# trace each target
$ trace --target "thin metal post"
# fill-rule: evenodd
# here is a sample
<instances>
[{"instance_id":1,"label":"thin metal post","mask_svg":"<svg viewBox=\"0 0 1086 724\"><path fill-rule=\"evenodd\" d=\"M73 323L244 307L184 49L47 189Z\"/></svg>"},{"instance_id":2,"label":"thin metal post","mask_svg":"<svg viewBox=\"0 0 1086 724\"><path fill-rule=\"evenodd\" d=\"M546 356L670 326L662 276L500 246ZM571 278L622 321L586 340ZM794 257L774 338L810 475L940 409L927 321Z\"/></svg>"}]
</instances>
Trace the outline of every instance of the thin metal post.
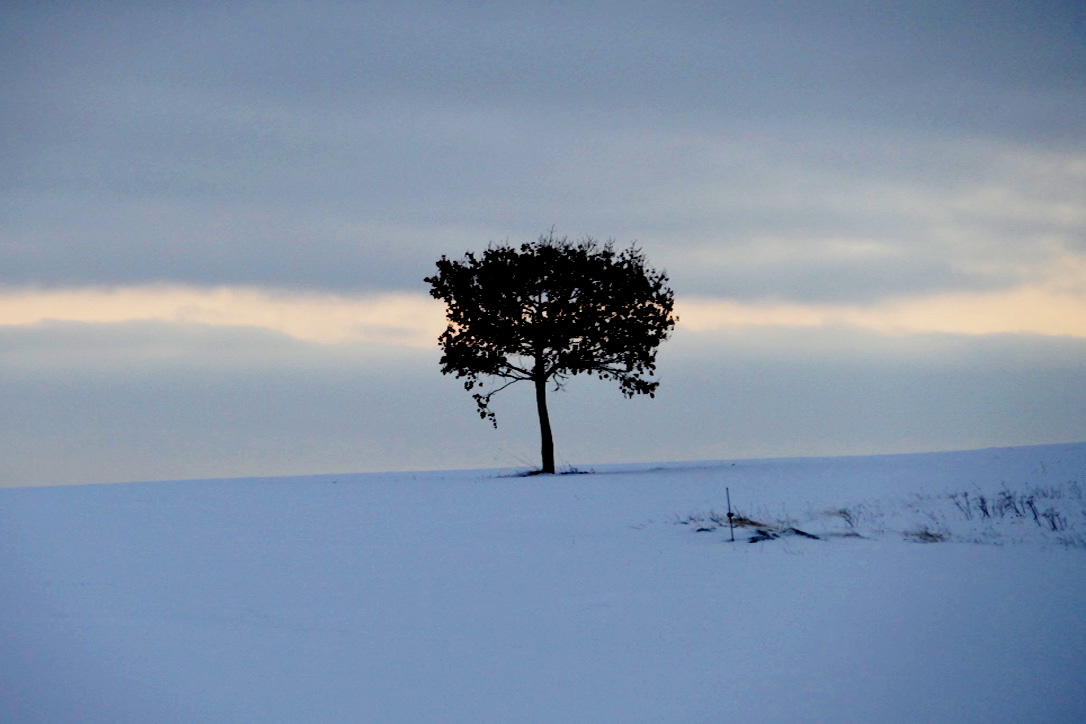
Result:
<instances>
[{"instance_id":1,"label":"thin metal post","mask_svg":"<svg viewBox=\"0 0 1086 724\"><path fill-rule=\"evenodd\" d=\"M730 500L730 489L726 487L727 504L728 508L727 516L729 521L729 526L731 537L731 542L734 542L735 538L734 537L733 514L731 509Z\"/></svg>"}]
</instances>

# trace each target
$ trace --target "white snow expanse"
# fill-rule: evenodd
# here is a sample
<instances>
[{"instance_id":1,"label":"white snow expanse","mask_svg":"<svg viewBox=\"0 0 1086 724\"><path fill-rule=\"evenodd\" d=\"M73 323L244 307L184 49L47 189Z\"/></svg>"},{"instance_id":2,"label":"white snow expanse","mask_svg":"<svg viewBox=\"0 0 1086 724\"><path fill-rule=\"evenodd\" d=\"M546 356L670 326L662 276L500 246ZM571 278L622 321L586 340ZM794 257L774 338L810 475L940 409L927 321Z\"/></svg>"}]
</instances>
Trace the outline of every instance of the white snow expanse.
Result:
<instances>
[{"instance_id":1,"label":"white snow expanse","mask_svg":"<svg viewBox=\"0 0 1086 724\"><path fill-rule=\"evenodd\" d=\"M0 490L0 720L7 722L1086 722L1086 443L940 454L595 467L592 474L522 477L491 471L171 482ZM729 543L725 487L735 510L778 538L749 544L754 528L740 528Z\"/></svg>"}]
</instances>

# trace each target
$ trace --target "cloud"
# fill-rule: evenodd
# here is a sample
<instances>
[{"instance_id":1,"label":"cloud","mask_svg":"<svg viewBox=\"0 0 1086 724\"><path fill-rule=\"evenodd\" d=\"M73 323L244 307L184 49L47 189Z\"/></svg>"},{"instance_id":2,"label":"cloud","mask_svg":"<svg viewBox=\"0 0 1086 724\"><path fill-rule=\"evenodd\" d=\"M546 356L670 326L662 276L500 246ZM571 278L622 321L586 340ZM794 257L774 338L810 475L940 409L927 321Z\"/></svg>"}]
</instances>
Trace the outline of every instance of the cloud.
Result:
<instances>
[{"instance_id":1,"label":"cloud","mask_svg":"<svg viewBox=\"0 0 1086 724\"><path fill-rule=\"evenodd\" d=\"M353 298L332 294L274 292L249 288L203 288L168 286L137 286L129 287L15 291L0 292L0 326L27 326L52 321L107 325L130 322L159 322L226 327L249 327L273 331L302 341L324 344L363 343L431 349L444 326L444 314L440 303L421 295L384 295Z\"/></svg>"},{"instance_id":2,"label":"cloud","mask_svg":"<svg viewBox=\"0 0 1086 724\"><path fill-rule=\"evenodd\" d=\"M130 285L38 289L29 287L0 288L0 327L26 327L50 322L79 323L94 329L134 322L264 330L302 342L328 345L357 344L432 350L445 324L443 306L420 291L361 295L241 286ZM1015 275L1029 283L963 291L917 290L917 284L895 287L888 279L879 302L820 299L795 301L769 298L765 288L760 295L698 295L679 292L677 306L683 330L708 335L727 329L757 327L852 327L890 334L945 333L974 335L1016 333L1086 337L1086 257L1058 247L1031 265L1020 263ZM803 265L809 274L854 261L856 274L871 276L878 264L910 270L910 259L885 246L860 240L825 241ZM790 263L790 246L763 241L747 251L764 266L777 267ZM828 271L822 278L823 284L835 278Z\"/></svg>"},{"instance_id":3,"label":"cloud","mask_svg":"<svg viewBox=\"0 0 1086 724\"><path fill-rule=\"evenodd\" d=\"M26 478L70 446L68 479L186 474L297 472L398 465L491 464L494 440L458 427L472 409L456 383L435 374L441 311L421 282L440 255L483 249L490 241L529 241L548 229L638 243L677 289L682 323L668 349L682 402L646 408L649 422L628 420L630 407L590 406L579 435L616 426L603 458L632 455L624 440L651 440L655 414L667 419L655 457L845 449L850 443L822 434L817 418L832 418L855 447L1026 441L1082 429L1064 412L1026 430L1008 408L990 416L989 439L956 435L972 414L986 416L985 388L926 359L963 344L999 395L1026 405L1014 382L1054 405L1051 384L1074 382L1056 337L1078 350L1086 291L1086 172L1081 4L1000 2L985 4L728 3L597 3L590 6L330 3L124 4L101 8L27 2L7 9L0 37L0 358L9 444L0 459L19 459ZM836 416L833 392L852 376L880 406L856 398L849 419L886 422L879 436ZM844 345L847 352L813 378L806 364L811 344ZM529 398L523 428L514 428L518 457L535 456ZM1035 349L1035 370L1000 376L995 366ZM719 361L733 343L766 351L731 368ZM716 434L711 420L738 399L740 423ZM914 433L909 444L895 439L889 420L896 405ZM924 433L947 397L943 440ZM431 425L432 401L447 391L450 413ZM908 384L925 391L930 409L911 408ZM952 390L964 380L973 397L958 404ZM790 400L806 415L804 425L789 420ZM1002 332L1029 333L999 347Z\"/></svg>"},{"instance_id":4,"label":"cloud","mask_svg":"<svg viewBox=\"0 0 1086 724\"><path fill-rule=\"evenodd\" d=\"M666 268L683 294L819 303L873 302L906 295L1007 290L1047 275L1049 267L1086 254L1086 157L1048 152L1010 144L948 144L888 138L895 148L914 143L904 163L830 134L817 145L838 159L831 161L805 151L801 138L759 136L749 139L687 138L664 132L593 133L549 157L538 148L561 143L544 129L534 146L521 137L488 154L480 137L502 135L487 123L461 137L477 157L454 144L431 152L425 177L400 167L373 191L361 177L341 176L324 200L288 201L289 185L263 205L225 195L213 202L174 198L121 200L84 192L9 197L11 211L0 231L6 262L2 277L10 285L71 286L161 283L305 289L348 294L417 292L438 256L483 248L491 241L532 239L555 223L560 233L614 237L623 244L637 239L653 263ZM292 175L336 174L313 158ZM252 176L290 177L287 168L248 169ZM522 181L509 171L512 166L534 168ZM353 193L360 200L352 211L342 198Z\"/></svg>"},{"instance_id":5,"label":"cloud","mask_svg":"<svg viewBox=\"0 0 1086 724\"><path fill-rule=\"evenodd\" d=\"M974 335L997 334L1032 334L1086 338L1086 296L1065 294L1039 288L1024 288L1003 292L941 295L911 298L872 305L807 305L780 303L750 303L696 299L680 302L677 310L683 325L693 332L708 333L736 327L850 327L891 334L941 333Z\"/></svg>"},{"instance_id":6,"label":"cloud","mask_svg":"<svg viewBox=\"0 0 1086 724\"><path fill-rule=\"evenodd\" d=\"M742 3L727 8L599 5L579 10L421 6L409 8L286 4L262 12L245 5L130 7L109 12L20 8L5 31L0 123L0 242L3 283L51 286L160 283L307 289L353 294L416 291L434 259L507 238L527 241L554 224L563 232L639 241L673 273L683 292L796 301L876 301L888 296L1016 287L1020 261L1056 246L1083 251L1085 184L1081 149L1083 60L1072 28L1082 13L1062 4L1044 11L1002 3L982 15L966 6L866 10L842 5L782 9ZM842 243L880 248L880 255L842 254Z\"/></svg>"},{"instance_id":7,"label":"cloud","mask_svg":"<svg viewBox=\"0 0 1086 724\"><path fill-rule=\"evenodd\" d=\"M437 352L359 344L316 345L256 329L136 322L112 325L42 324L26 327L0 327L0 424L6 432L0 439L0 485L22 484L532 465L538 458L538 430L531 387L513 385L495 400L498 430L478 420L472 401L459 382L438 373ZM560 462L585 466L605 462L889 452L1080 440L1086 435L1081 409L1086 405L1086 340L1031 336L889 335L844 328L733 328L708 336L681 329L661 350L657 398L624 399L614 385L579 376L550 400Z\"/></svg>"},{"instance_id":8,"label":"cloud","mask_svg":"<svg viewBox=\"0 0 1086 724\"><path fill-rule=\"evenodd\" d=\"M328 345L309 343L259 329L171 323L131 322L103 325L51 323L25 327L0 327L0 393L5 401L0 420L8 432L0 444L6 462L0 474L0 485L266 474L441 467L441 450L460 463L439 433L449 406L460 402L458 385L442 386L435 353L361 343ZM477 445L473 453L489 461Z\"/></svg>"},{"instance_id":9,"label":"cloud","mask_svg":"<svg viewBox=\"0 0 1086 724\"><path fill-rule=\"evenodd\" d=\"M1086 156L1045 151L1017 144L888 139L884 148L829 135L814 143L828 158L806 157L801 146L760 144L745 149L734 143L698 142L709 158L700 174L679 173L683 186L666 189L643 213L663 217L665 207L673 209L680 241L667 250L667 266L686 293L802 303L861 303L925 294L1007 290L1041 281L1069 260L1083 259L1086 226Z\"/></svg>"}]
</instances>

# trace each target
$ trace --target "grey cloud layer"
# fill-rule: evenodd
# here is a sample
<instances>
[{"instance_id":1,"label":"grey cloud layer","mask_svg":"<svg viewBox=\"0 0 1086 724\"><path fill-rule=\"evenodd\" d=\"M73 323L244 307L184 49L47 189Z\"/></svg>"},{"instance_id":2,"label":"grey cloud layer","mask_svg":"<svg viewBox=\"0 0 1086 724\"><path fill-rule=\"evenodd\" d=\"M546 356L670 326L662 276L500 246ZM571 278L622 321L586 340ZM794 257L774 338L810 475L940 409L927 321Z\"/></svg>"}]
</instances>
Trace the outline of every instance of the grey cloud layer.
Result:
<instances>
[{"instance_id":1,"label":"grey cloud layer","mask_svg":"<svg viewBox=\"0 0 1086 724\"><path fill-rule=\"evenodd\" d=\"M136 83L240 94L246 102L328 107L409 99L429 105L510 106L562 109L589 106L608 111L654 110L672 117L676 112L749 118L821 111L831 115L900 118L906 113L945 125L961 124L971 128L1011 128L1027 117L1030 132L1074 130L1067 119L1050 114L1049 104L1002 104L997 102L1023 92L1054 101L1081 93L1083 11L1078 3L911 3L907 6L869 3L738 3L685 4L602 3L579 9L521 3L487 7L474 4L424 3L401 7L380 3L174 4L163 6L116 5L108 9L15 9L9 57L18 72L13 83L35 88L42 80L27 64L35 60L52 76L78 86L117 77Z\"/></svg>"},{"instance_id":2,"label":"grey cloud layer","mask_svg":"<svg viewBox=\"0 0 1086 724\"><path fill-rule=\"evenodd\" d=\"M538 437L531 390L514 385L496 400L497 432L475 417L473 402L457 381L437 374L436 356L353 345L325 347L306 345L267 332L139 323L94 330L80 325L46 325L24 330L0 330L0 423L6 432L0 439L0 485L408 469L531 465L537 456ZM708 338L679 333L660 352L661 387L656 399L625 400L612 385L578 377L550 400L560 461L579 465L604 462L908 451L1081 440L1086 434L1086 341L1072 338L923 336L892 337L855 331L774 329Z\"/></svg>"},{"instance_id":3,"label":"grey cloud layer","mask_svg":"<svg viewBox=\"0 0 1086 724\"><path fill-rule=\"evenodd\" d=\"M1040 212L1021 219L957 210L949 224L915 203L1001 183L1022 194L1023 175L1000 178L999 154L1080 152L1086 107L1083 11L1075 4L942 4L894 6L714 4L688 6L605 4L586 10L504 6L490 10L434 4L413 7L282 3L269 8L249 4L144 6L119 4L104 10L26 6L12 10L2 37L0 211L1 283L56 285L167 281L359 290L417 289L436 257L504 239L528 240L555 223L561 232L638 239L689 293L798 299L859 299L937 289L996 287L1015 283L1013 272L970 269L960 259L979 253L955 240L954 226L977 225L997 260L1041 236L1082 245L1083 221L1052 222ZM826 259L819 245L841 236L884 244L885 258ZM775 261L745 257L743 249L765 236L796 251ZM1085 183L1080 172L1052 193L1075 198ZM981 138L989 149L946 149ZM698 255L706 248L717 255L714 265Z\"/></svg>"}]
</instances>

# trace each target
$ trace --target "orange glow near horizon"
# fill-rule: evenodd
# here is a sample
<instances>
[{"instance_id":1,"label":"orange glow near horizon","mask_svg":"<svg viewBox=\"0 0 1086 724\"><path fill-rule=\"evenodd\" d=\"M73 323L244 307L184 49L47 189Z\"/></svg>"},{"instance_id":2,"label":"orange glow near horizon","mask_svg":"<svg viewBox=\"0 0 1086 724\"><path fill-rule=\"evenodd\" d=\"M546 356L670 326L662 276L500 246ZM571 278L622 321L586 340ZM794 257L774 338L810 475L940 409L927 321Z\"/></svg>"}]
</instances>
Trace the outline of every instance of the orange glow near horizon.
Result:
<instances>
[{"instance_id":1,"label":"orange glow near horizon","mask_svg":"<svg viewBox=\"0 0 1086 724\"><path fill-rule=\"evenodd\" d=\"M265 328L305 341L323 344L369 342L410 347L432 347L444 326L440 303L420 295L395 294L367 297L352 297L330 294L271 292L250 288L219 287L210 289L175 286L134 286L108 289L38 290L0 291L0 326L26 326L51 321L103 324L143 321Z\"/></svg>"},{"instance_id":2,"label":"orange glow near horizon","mask_svg":"<svg viewBox=\"0 0 1086 724\"><path fill-rule=\"evenodd\" d=\"M443 305L423 294L392 294L360 297L300 292L265 291L253 288L160 286L134 286L130 287L57 290L0 290L0 326L29 326L51 321L93 324L110 324L140 321L246 327L269 329L303 341L322 344L364 342L414 348L432 348L445 325ZM1031 287L999 292L939 295L891 301L866 306L744 302L709 298L681 298L675 303L682 330L705 335L725 329L757 327L853 327L891 334L943 333L975 335L1013 333L1086 337L1086 298L1075 288Z\"/></svg>"},{"instance_id":3,"label":"orange glow near horizon","mask_svg":"<svg viewBox=\"0 0 1086 724\"><path fill-rule=\"evenodd\" d=\"M691 331L705 333L728 328L765 326L814 327L842 326L866 329L888 334L939 333L976 335L1024 333L1057 336L1086 337L1086 300L1073 295L1030 288L1009 291L972 294L952 294L886 302L870 306L749 303L694 298L678 305L682 325Z\"/></svg>"}]
</instances>

